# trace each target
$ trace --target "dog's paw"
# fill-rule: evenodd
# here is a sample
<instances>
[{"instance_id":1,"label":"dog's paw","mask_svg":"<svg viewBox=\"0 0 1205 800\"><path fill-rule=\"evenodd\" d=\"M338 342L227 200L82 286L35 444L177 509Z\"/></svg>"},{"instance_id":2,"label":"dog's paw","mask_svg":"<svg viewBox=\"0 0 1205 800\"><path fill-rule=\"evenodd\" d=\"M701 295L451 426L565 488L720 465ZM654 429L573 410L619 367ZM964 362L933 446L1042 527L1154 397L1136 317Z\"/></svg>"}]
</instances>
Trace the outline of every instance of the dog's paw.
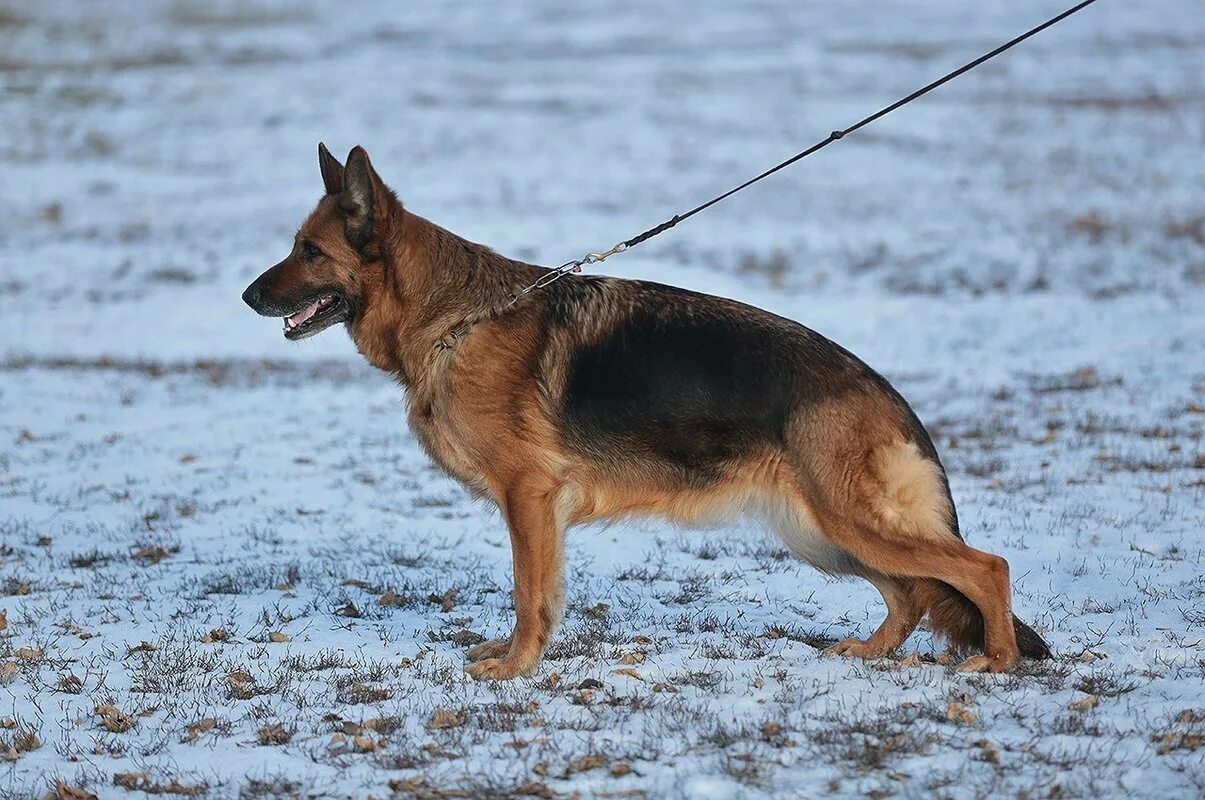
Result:
<instances>
[{"instance_id":1,"label":"dog's paw","mask_svg":"<svg viewBox=\"0 0 1205 800\"><path fill-rule=\"evenodd\" d=\"M827 648L822 652L822 656L838 656L855 657L865 659L876 659L884 657L888 653L883 648L871 645L866 641L854 638L847 638Z\"/></svg>"},{"instance_id":2,"label":"dog's paw","mask_svg":"<svg viewBox=\"0 0 1205 800\"><path fill-rule=\"evenodd\" d=\"M956 667L956 671L968 673L1000 673L1008 671L1018 662L1018 658L1009 658L1002 656L993 657L985 655L970 658L964 661Z\"/></svg>"},{"instance_id":3,"label":"dog's paw","mask_svg":"<svg viewBox=\"0 0 1205 800\"><path fill-rule=\"evenodd\" d=\"M477 680L506 680L521 676L530 674L533 669L511 658L488 658L469 665L465 671L473 678Z\"/></svg>"},{"instance_id":4,"label":"dog's paw","mask_svg":"<svg viewBox=\"0 0 1205 800\"><path fill-rule=\"evenodd\" d=\"M508 652L510 648L510 644L509 640L491 640L479 644L469 648L466 654L467 658L471 661L479 661L485 659L494 659L504 657Z\"/></svg>"}]
</instances>

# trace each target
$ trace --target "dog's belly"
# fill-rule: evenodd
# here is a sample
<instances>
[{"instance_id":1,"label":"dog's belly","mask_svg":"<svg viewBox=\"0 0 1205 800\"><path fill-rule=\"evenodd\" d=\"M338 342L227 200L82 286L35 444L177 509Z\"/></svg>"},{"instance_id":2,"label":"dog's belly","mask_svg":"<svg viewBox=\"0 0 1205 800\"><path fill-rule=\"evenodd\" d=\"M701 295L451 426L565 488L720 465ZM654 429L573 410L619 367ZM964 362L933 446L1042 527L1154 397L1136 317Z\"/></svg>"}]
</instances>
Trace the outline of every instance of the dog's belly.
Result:
<instances>
[{"instance_id":1,"label":"dog's belly","mask_svg":"<svg viewBox=\"0 0 1205 800\"><path fill-rule=\"evenodd\" d=\"M833 575L849 575L864 574L868 571L856 558L830 541L823 533L818 524L803 503L789 493L778 494L763 494L752 499L746 507L749 514L760 521L781 539L791 553L823 572Z\"/></svg>"},{"instance_id":2,"label":"dog's belly","mask_svg":"<svg viewBox=\"0 0 1205 800\"><path fill-rule=\"evenodd\" d=\"M867 570L860 562L826 537L789 479L785 479L773 464L766 464L757 474L747 474L745 484L730 480L705 488L687 486L657 487L646 484L636 485L619 480L572 487L558 496L558 519L571 523L621 519L632 516L659 517L689 528L713 528L726 526L746 517L755 520L780 538L792 554L824 572L835 575L864 574Z\"/></svg>"}]
</instances>

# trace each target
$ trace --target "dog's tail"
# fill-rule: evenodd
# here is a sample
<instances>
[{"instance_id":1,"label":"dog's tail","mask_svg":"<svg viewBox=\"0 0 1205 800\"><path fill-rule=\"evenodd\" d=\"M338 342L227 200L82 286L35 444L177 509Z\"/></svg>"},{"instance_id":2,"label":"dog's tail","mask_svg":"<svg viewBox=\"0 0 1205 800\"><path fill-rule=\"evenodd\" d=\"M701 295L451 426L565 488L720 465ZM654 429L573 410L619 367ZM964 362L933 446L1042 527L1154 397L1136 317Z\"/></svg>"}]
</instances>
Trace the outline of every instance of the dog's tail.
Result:
<instances>
[{"instance_id":1,"label":"dog's tail","mask_svg":"<svg viewBox=\"0 0 1205 800\"><path fill-rule=\"evenodd\" d=\"M946 583L931 579L922 579L911 582L914 601L927 610L931 627L934 632L948 640L956 651L982 650L984 646L984 624L981 612L968 598ZM1035 659L1049 659L1053 655L1049 646L1038 633L1014 615L1013 621L1018 647L1022 656Z\"/></svg>"}]
</instances>

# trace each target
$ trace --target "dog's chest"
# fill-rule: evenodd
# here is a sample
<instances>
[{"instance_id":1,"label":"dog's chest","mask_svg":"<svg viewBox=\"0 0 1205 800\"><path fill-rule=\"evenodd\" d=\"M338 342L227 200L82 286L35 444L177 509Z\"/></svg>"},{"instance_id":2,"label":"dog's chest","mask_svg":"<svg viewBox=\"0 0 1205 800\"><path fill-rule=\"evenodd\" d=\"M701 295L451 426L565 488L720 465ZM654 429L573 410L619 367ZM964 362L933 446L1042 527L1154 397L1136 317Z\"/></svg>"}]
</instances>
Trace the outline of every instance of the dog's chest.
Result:
<instances>
[{"instance_id":1,"label":"dog's chest","mask_svg":"<svg viewBox=\"0 0 1205 800\"><path fill-rule=\"evenodd\" d=\"M409 424L416 437L429 457L446 473L472 489L481 489L484 484L481 471L473 455L464 427L457 425L452 404L446 399L442 399L432 392L420 392L409 397Z\"/></svg>"}]
</instances>

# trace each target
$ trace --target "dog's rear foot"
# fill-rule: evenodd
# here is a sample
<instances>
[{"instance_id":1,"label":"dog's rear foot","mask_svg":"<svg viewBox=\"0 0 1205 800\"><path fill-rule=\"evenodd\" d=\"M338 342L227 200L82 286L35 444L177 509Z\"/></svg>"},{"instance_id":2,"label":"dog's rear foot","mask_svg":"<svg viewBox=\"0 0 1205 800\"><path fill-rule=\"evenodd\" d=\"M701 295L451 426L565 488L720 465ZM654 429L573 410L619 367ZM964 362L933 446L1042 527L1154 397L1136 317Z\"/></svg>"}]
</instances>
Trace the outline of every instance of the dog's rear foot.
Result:
<instances>
[{"instance_id":1,"label":"dog's rear foot","mask_svg":"<svg viewBox=\"0 0 1205 800\"><path fill-rule=\"evenodd\" d=\"M847 638L827 648L821 654L825 656L840 656L855 657L865 659L876 659L884 657L889 651L882 647L871 644L867 641L854 638Z\"/></svg>"},{"instance_id":2,"label":"dog's rear foot","mask_svg":"<svg viewBox=\"0 0 1205 800\"><path fill-rule=\"evenodd\" d=\"M466 654L467 658L471 661L480 661L486 659L500 658L505 656L509 652L510 646L509 640L490 640L474 646L469 649Z\"/></svg>"}]
</instances>

